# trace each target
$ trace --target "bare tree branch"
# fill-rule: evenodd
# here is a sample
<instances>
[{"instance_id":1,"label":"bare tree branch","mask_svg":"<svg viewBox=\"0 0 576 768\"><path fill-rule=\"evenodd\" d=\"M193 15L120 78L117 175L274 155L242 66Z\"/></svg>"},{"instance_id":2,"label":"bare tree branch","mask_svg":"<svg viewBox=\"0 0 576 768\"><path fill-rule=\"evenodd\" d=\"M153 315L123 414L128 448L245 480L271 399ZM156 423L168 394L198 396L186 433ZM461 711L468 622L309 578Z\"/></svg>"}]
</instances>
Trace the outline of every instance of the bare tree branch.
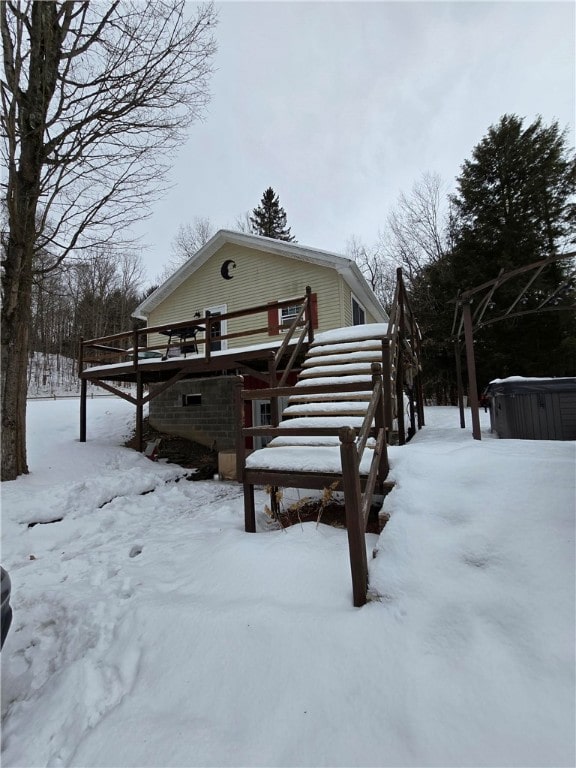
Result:
<instances>
[{"instance_id":1,"label":"bare tree branch","mask_svg":"<svg viewBox=\"0 0 576 768\"><path fill-rule=\"evenodd\" d=\"M0 83L2 154L9 172L4 185L6 224L2 239L2 479L10 479L27 470L25 446L25 393L30 311L35 259L47 251L50 256L42 271L55 271L74 251L85 251L91 244L108 243L120 248L125 227L149 214L150 204L162 190L174 149L187 138L188 127L202 117L209 100L208 86L216 46L212 33L217 18L212 3L191 7L182 0L149 0L145 7L135 0L116 0L106 3L71 0L47 0L40 2L5 0L0 6L0 24L3 47L3 77Z\"/></svg>"}]
</instances>

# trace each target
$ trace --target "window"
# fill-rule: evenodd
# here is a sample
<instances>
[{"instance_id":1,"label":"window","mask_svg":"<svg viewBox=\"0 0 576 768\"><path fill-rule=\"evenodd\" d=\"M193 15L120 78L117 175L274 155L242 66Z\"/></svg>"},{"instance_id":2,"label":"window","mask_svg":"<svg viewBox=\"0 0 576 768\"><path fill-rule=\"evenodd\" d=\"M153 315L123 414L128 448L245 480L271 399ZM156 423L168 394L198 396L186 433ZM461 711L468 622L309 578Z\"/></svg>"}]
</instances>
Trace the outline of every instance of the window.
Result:
<instances>
[{"instance_id":1,"label":"window","mask_svg":"<svg viewBox=\"0 0 576 768\"><path fill-rule=\"evenodd\" d=\"M262 426L271 424L272 413L270 400L255 400L253 403L253 422L254 426ZM254 448L257 449L265 447L267 443L271 440L271 436L254 436ZM288 398L280 397L278 400L279 416L281 417L283 411L288 405Z\"/></svg>"},{"instance_id":2,"label":"window","mask_svg":"<svg viewBox=\"0 0 576 768\"><path fill-rule=\"evenodd\" d=\"M202 403L202 394L183 394L182 397L182 406L200 406Z\"/></svg>"},{"instance_id":3,"label":"window","mask_svg":"<svg viewBox=\"0 0 576 768\"><path fill-rule=\"evenodd\" d=\"M279 320L280 328L283 332L287 330L287 326L291 325L297 317L301 309L301 305L292 305L294 306L282 307L279 311Z\"/></svg>"},{"instance_id":4,"label":"window","mask_svg":"<svg viewBox=\"0 0 576 768\"><path fill-rule=\"evenodd\" d=\"M365 324L366 320L365 310L355 298L356 297L352 296L352 319L353 325L361 325Z\"/></svg>"},{"instance_id":5,"label":"window","mask_svg":"<svg viewBox=\"0 0 576 768\"><path fill-rule=\"evenodd\" d=\"M268 310L268 336L276 336L286 331L296 318L301 310L302 305L289 303L285 306L281 308L277 307L277 302L270 302ZM310 299L310 308L313 327L318 329L318 313L317 294L312 293ZM285 302L297 301L297 297L292 298L281 298L277 301L287 301ZM304 323L307 318L303 318Z\"/></svg>"}]
</instances>

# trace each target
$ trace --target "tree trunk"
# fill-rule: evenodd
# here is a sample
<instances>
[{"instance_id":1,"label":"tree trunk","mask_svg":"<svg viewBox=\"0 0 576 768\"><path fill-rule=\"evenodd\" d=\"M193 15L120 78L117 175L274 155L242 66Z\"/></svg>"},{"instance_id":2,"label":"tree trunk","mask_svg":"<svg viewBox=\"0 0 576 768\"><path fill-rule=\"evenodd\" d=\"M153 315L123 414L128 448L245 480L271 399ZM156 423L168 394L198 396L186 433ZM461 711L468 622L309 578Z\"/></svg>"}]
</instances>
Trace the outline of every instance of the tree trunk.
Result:
<instances>
[{"instance_id":1,"label":"tree trunk","mask_svg":"<svg viewBox=\"0 0 576 768\"><path fill-rule=\"evenodd\" d=\"M9 307L4 306L2 312L2 345L1 349L2 369L2 396L1 477L2 481L15 479L18 475L28 473L26 453L26 407L29 327L31 316L31 280L27 280L27 287L20 285L18 293L21 298L10 313Z\"/></svg>"},{"instance_id":2,"label":"tree trunk","mask_svg":"<svg viewBox=\"0 0 576 768\"><path fill-rule=\"evenodd\" d=\"M7 198L9 233L5 254L2 288L3 299L1 317L1 371L2 393L1 480L12 480L28 471L26 456L26 415L27 373L30 325L32 317L32 282L36 241L36 221L44 154L43 139L48 107L55 88L60 51L60 32L57 22L57 9L54 2L33 3L30 28L31 48L29 64L28 91L18 93L19 105L17 120L20 137L20 156L10 158ZM15 131L15 124L11 122L11 129ZM11 121L15 119L12 111Z\"/></svg>"}]
</instances>

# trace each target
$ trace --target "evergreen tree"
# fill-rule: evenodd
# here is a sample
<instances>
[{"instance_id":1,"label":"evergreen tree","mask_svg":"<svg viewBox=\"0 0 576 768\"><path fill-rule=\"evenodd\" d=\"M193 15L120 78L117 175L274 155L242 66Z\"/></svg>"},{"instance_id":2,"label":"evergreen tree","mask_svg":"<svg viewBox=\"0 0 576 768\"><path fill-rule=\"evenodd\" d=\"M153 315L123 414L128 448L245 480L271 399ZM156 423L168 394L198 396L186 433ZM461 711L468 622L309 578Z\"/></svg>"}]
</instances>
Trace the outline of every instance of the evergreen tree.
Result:
<instances>
[{"instance_id":1,"label":"evergreen tree","mask_svg":"<svg viewBox=\"0 0 576 768\"><path fill-rule=\"evenodd\" d=\"M280 205L278 196L270 186L264 193L260 205L253 209L253 214L250 218L251 229L254 234L260 235L280 240L291 242L295 239L291 234L290 228L287 225L286 213Z\"/></svg>"},{"instance_id":2,"label":"evergreen tree","mask_svg":"<svg viewBox=\"0 0 576 768\"><path fill-rule=\"evenodd\" d=\"M458 181L458 192L453 198L457 219L454 267L457 275L472 285L496 277L501 268L509 270L559 252L564 244L575 241L576 208L572 200L576 187L576 164L573 151L568 151L565 135L556 122L544 127L541 117L525 128L522 119L514 115L504 115L473 150L472 159L464 162Z\"/></svg>"},{"instance_id":3,"label":"evergreen tree","mask_svg":"<svg viewBox=\"0 0 576 768\"><path fill-rule=\"evenodd\" d=\"M576 163L573 150L567 148L566 137L556 122L547 127L539 117L527 127L517 115L504 115L473 150L472 159L465 162L457 182L457 192L452 199L455 212L454 249L448 256L451 284L464 291L498 276L501 269L508 271L562 252L576 239L576 208L572 200L576 187ZM516 374L529 376L566 375L574 364L567 355L576 331L574 319L567 313L555 312L502 321L482 329L476 335L476 358L479 382L483 383L491 378ZM523 298L523 310L535 309L551 291L564 286L574 294L574 285L569 275L569 264L563 261L546 268ZM506 310L521 288L519 282L511 281L494 293L492 312L494 316Z\"/></svg>"}]
</instances>

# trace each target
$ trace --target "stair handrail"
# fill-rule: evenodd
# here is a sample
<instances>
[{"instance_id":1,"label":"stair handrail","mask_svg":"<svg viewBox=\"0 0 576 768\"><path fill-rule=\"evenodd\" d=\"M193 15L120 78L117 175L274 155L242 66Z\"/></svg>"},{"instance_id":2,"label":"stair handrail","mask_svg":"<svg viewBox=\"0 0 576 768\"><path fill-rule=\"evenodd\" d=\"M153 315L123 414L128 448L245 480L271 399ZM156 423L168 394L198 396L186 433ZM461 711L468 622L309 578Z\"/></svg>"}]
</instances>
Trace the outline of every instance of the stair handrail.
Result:
<instances>
[{"instance_id":1,"label":"stair handrail","mask_svg":"<svg viewBox=\"0 0 576 768\"><path fill-rule=\"evenodd\" d=\"M311 287L306 285L306 293L298 314L290 326L281 345L274 355L274 365L277 366L281 360L296 330L301 324L305 313L307 322L303 325L295 348L279 382L277 386L284 386L293 367L294 363L307 335L309 339L310 344L313 339L313 327L311 307Z\"/></svg>"},{"instance_id":2,"label":"stair handrail","mask_svg":"<svg viewBox=\"0 0 576 768\"><path fill-rule=\"evenodd\" d=\"M353 429L349 427L342 427L339 432L342 475L353 592L354 606L359 607L365 604L368 585L368 572L365 541L366 528L374 494L378 481L383 482L388 473L389 468L385 437L382 368L379 363L372 363L372 373L373 392L360 433L357 438ZM360 479L360 467L368 436L373 431L372 420L375 424L376 442L367 480L362 494Z\"/></svg>"}]
</instances>

